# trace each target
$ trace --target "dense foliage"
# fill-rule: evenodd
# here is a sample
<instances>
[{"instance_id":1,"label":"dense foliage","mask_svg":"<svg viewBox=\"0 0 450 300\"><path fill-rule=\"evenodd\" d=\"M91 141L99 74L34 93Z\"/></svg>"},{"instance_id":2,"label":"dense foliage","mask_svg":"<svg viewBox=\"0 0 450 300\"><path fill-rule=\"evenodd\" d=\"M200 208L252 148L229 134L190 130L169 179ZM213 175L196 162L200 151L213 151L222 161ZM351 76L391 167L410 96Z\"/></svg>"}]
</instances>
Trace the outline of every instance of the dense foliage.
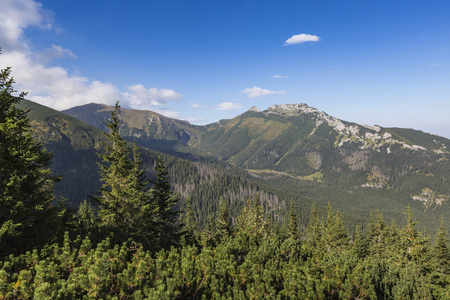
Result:
<instances>
[{"instance_id":1,"label":"dense foliage","mask_svg":"<svg viewBox=\"0 0 450 300\"><path fill-rule=\"evenodd\" d=\"M68 233L62 246L54 245L40 252L36 250L17 256L8 256L0 265L0 290L3 297L20 299L29 298L76 299L84 297L110 299L260 299L264 298L295 299L448 299L450 279L448 244L444 237L444 228L440 229L436 243L432 244L417 231L409 213L406 217L408 226L397 229L395 225L387 226L379 213L371 219L369 230L362 233L358 231L352 239L348 237L340 215L329 208L327 215L322 219L313 209L308 229L298 238L290 226L284 230L277 231L265 217L258 200L249 201L229 235L220 216L215 219L210 228L200 233L196 232L194 240L181 246L164 249L157 252L149 251L140 244L130 241L113 245L108 238L95 245L89 238L79 241L71 240Z\"/></svg>"},{"instance_id":2,"label":"dense foliage","mask_svg":"<svg viewBox=\"0 0 450 300\"><path fill-rule=\"evenodd\" d=\"M59 226L60 215L65 213L52 205L54 200L53 191L53 183L59 179L49 171L52 155L45 150L40 143L36 142L32 137L30 124L25 110L20 109L16 106L24 97L24 92L17 96L12 95L15 91L12 85L14 83L10 67L0 71L0 244L0 255L23 251L28 245L41 246L53 239L57 234L56 230ZM8 245L7 249L4 245Z\"/></svg>"}]
</instances>

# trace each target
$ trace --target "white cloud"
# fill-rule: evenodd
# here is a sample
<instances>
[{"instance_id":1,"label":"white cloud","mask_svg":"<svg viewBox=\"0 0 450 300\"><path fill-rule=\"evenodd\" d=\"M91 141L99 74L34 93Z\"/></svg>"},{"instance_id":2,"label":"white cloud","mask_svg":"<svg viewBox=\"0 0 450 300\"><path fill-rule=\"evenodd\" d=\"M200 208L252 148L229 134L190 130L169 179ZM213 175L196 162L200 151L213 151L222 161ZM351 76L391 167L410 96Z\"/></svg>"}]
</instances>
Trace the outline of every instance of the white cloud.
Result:
<instances>
[{"instance_id":1,"label":"white cloud","mask_svg":"<svg viewBox=\"0 0 450 300\"><path fill-rule=\"evenodd\" d=\"M23 50L27 48L23 34L24 29L29 26L38 26L42 28L49 27L49 24L44 24L46 17L50 14L42 9L42 4L41 4L32 0L2 0L0 12L0 36L1 46L3 50Z\"/></svg>"},{"instance_id":2,"label":"white cloud","mask_svg":"<svg viewBox=\"0 0 450 300\"><path fill-rule=\"evenodd\" d=\"M126 92L121 92L114 84L87 79L86 77L70 75L63 67L48 67L44 64L51 59L68 57L77 58L71 50L58 45L52 44L49 48L38 54L32 53L32 48L24 34L24 29L30 26L36 26L43 29L49 29L53 27L48 22L50 13L42 8L41 4L32 0L1 0L0 19L0 39L2 50L0 57L0 70L8 66L12 67L12 74L16 82L15 90L28 92L27 99L31 100L56 109L61 110L93 102L112 105L118 100L125 106L141 109L150 109L164 105L170 101L182 99L182 95L170 89L146 88L140 84L129 86ZM179 113L168 110L160 109L161 114L173 117L178 117Z\"/></svg>"},{"instance_id":3,"label":"white cloud","mask_svg":"<svg viewBox=\"0 0 450 300\"><path fill-rule=\"evenodd\" d=\"M170 118L177 118L177 120L180 116L180 112L168 110L169 109L152 109L152 111L153 111L160 114Z\"/></svg>"},{"instance_id":4,"label":"white cloud","mask_svg":"<svg viewBox=\"0 0 450 300\"><path fill-rule=\"evenodd\" d=\"M14 51L12 52L6 52L0 55L0 67L12 66L12 75L17 83L15 88L20 91L28 91L28 99L59 110L66 109L78 105L86 104L92 102L96 102L108 104L114 104L120 97L120 93L118 89L111 84L97 81L90 81L84 77L76 77L68 75L67 71L60 67L46 67L32 60L27 53Z\"/></svg>"},{"instance_id":5,"label":"white cloud","mask_svg":"<svg viewBox=\"0 0 450 300\"><path fill-rule=\"evenodd\" d=\"M319 37L315 35L305 34L297 34L299 35L294 35L286 41L284 45L291 45L298 44L306 42L316 42L320 40L320 38Z\"/></svg>"},{"instance_id":6,"label":"white cloud","mask_svg":"<svg viewBox=\"0 0 450 300\"><path fill-rule=\"evenodd\" d=\"M150 109L151 107L158 106L166 105L170 101L176 100L180 100L184 97L182 95L170 89L163 89L153 88L147 89L141 84L138 84L126 87L130 92L126 92L122 94L122 99L131 107L139 109Z\"/></svg>"},{"instance_id":7,"label":"white cloud","mask_svg":"<svg viewBox=\"0 0 450 300\"><path fill-rule=\"evenodd\" d=\"M284 94L287 92L283 91L273 91L265 89L263 89L255 86L252 88L247 88L240 92L244 94L245 94L250 98L256 98L265 96L271 94Z\"/></svg>"},{"instance_id":8,"label":"white cloud","mask_svg":"<svg viewBox=\"0 0 450 300\"><path fill-rule=\"evenodd\" d=\"M271 76L271 78L275 78L280 79L288 78L288 76L278 75L279 74Z\"/></svg>"},{"instance_id":9,"label":"white cloud","mask_svg":"<svg viewBox=\"0 0 450 300\"><path fill-rule=\"evenodd\" d=\"M240 109L244 106L243 105L239 103L227 102L223 102L219 104L213 109L215 110L219 110L224 111Z\"/></svg>"},{"instance_id":10,"label":"white cloud","mask_svg":"<svg viewBox=\"0 0 450 300\"><path fill-rule=\"evenodd\" d=\"M200 104L192 103L191 101L190 106L193 108L205 108L205 106Z\"/></svg>"}]
</instances>

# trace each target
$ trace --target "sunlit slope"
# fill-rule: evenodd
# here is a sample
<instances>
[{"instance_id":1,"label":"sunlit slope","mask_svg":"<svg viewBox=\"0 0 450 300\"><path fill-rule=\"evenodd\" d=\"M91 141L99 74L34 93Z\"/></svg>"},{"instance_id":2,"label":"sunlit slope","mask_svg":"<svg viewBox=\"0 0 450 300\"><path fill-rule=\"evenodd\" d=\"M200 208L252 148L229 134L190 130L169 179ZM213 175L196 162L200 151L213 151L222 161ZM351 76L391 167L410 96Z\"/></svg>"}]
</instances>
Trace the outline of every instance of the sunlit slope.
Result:
<instances>
[{"instance_id":1,"label":"sunlit slope","mask_svg":"<svg viewBox=\"0 0 450 300\"><path fill-rule=\"evenodd\" d=\"M173 151L186 151L186 147L196 142L203 128L198 126L192 125L187 122L166 117L151 111L137 110L122 108L120 117L122 121L121 133L126 139L136 141L139 145L157 149ZM107 130L104 121L110 117L113 107L95 103L85 105L76 107L63 111L65 113L102 130Z\"/></svg>"},{"instance_id":2,"label":"sunlit slope","mask_svg":"<svg viewBox=\"0 0 450 300\"><path fill-rule=\"evenodd\" d=\"M207 126L207 130L201 137L198 147L222 159L247 170L256 176L269 178L275 174L301 180L309 180L346 188L385 189L404 192L411 195L409 199L421 199L425 206L447 202L450 194L449 180L450 168L449 158L450 140L434 135L411 129L385 128L378 126L365 126L339 120L304 104L293 104L289 105L275 105L262 112L254 108L243 114L229 120L224 120Z\"/></svg>"}]
</instances>

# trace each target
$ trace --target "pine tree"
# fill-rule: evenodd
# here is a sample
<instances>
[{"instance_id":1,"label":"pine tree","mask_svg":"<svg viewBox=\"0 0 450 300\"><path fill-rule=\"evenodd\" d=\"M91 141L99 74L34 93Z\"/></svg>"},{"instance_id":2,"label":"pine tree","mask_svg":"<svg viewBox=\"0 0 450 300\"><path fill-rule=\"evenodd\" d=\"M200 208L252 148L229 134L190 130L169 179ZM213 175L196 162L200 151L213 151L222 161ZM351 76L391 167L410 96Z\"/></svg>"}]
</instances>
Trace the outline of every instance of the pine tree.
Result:
<instances>
[{"instance_id":1,"label":"pine tree","mask_svg":"<svg viewBox=\"0 0 450 300\"><path fill-rule=\"evenodd\" d=\"M358 258L365 258L368 254L368 245L367 240L365 236L361 231L359 225L357 225L355 231L352 248L353 248L353 251Z\"/></svg>"},{"instance_id":2,"label":"pine tree","mask_svg":"<svg viewBox=\"0 0 450 300\"><path fill-rule=\"evenodd\" d=\"M241 234L254 237L258 240L261 241L263 237L265 237L272 233L270 229L271 225L265 217L264 212L264 208L260 203L258 198L254 199L249 199L246 206L242 210L237 220L237 227L236 229L240 235Z\"/></svg>"},{"instance_id":3,"label":"pine tree","mask_svg":"<svg viewBox=\"0 0 450 300\"><path fill-rule=\"evenodd\" d=\"M18 96L12 96L15 92L10 68L0 70L0 230L1 254L9 254L7 252L22 251L49 241L55 233L58 209L51 204L54 199L53 190L53 184L61 178L52 175L49 168L51 161L52 155L45 150L41 144L33 139L27 113L24 109L18 109L17 106L26 94L22 93Z\"/></svg>"},{"instance_id":4,"label":"pine tree","mask_svg":"<svg viewBox=\"0 0 450 300\"><path fill-rule=\"evenodd\" d=\"M147 170L142 169L142 160L140 156L137 144L134 142L132 168L128 180L128 190L131 198L130 205L128 212L128 217L134 221L130 222L132 228L131 233L135 236L138 242L143 243L146 248L154 248L155 239L154 238L157 228L157 206L155 201L152 196L152 192L150 188L151 181L146 176Z\"/></svg>"},{"instance_id":5,"label":"pine tree","mask_svg":"<svg viewBox=\"0 0 450 300\"><path fill-rule=\"evenodd\" d=\"M438 267L439 272L444 273L442 274L450 275L450 250L447 243L445 227L444 226L443 220L441 217L441 224L437 232L435 246L433 250L435 258L437 259Z\"/></svg>"},{"instance_id":6,"label":"pine tree","mask_svg":"<svg viewBox=\"0 0 450 300\"><path fill-rule=\"evenodd\" d=\"M315 204L313 204L311 211L309 222L307 226L305 237L303 245L306 250L310 251L314 251L318 252L322 250L323 245L322 241L323 231L323 224L318 215Z\"/></svg>"},{"instance_id":7,"label":"pine tree","mask_svg":"<svg viewBox=\"0 0 450 300\"><path fill-rule=\"evenodd\" d=\"M185 245L193 245L197 242L196 238L198 233L198 228L193 209L192 208L190 197L189 196L186 200L185 207L183 212L182 227L183 225L182 234L182 244Z\"/></svg>"},{"instance_id":8,"label":"pine tree","mask_svg":"<svg viewBox=\"0 0 450 300\"><path fill-rule=\"evenodd\" d=\"M417 222L413 221L413 214L411 210L409 204L407 208L406 219L406 227L403 231L401 236L402 244L403 249L405 258L409 260L418 260L422 261L426 259L426 255L428 251L427 242L420 234L416 227Z\"/></svg>"},{"instance_id":9,"label":"pine tree","mask_svg":"<svg viewBox=\"0 0 450 300\"><path fill-rule=\"evenodd\" d=\"M137 242L142 243L148 247L152 246L154 242L153 236L156 230L156 206L149 187L149 182L145 175L146 171L141 168L142 162L139 154L137 145L135 143L132 151L120 134L120 107L118 101L111 116L111 120L104 122L110 131L105 134L109 142L103 142L104 152L98 155L103 159L103 163L99 164L103 183L100 192L98 196L93 197L94 202L98 207L98 214L100 225L105 233L113 232L118 240L123 241L131 237Z\"/></svg>"},{"instance_id":10,"label":"pine tree","mask_svg":"<svg viewBox=\"0 0 450 300\"><path fill-rule=\"evenodd\" d=\"M299 238L298 221L298 217L294 210L294 206L293 199L291 199L289 213L289 221L287 229L288 236L294 238L294 239L298 239Z\"/></svg>"},{"instance_id":11,"label":"pine tree","mask_svg":"<svg viewBox=\"0 0 450 300\"><path fill-rule=\"evenodd\" d=\"M340 248L347 245L348 241L347 229L344 224L341 216L339 213L335 214L332 210L331 204L328 204L327 210L328 210L326 222L324 232L323 239L324 237L324 243L329 251L333 248Z\"/></svg>"},{"instance_id":12,"label":"pine tree","mask_svg":"<svg viewBox=\"0 0 450 300\"><path fill-rule=\"evenodd\" d=\"M228 206L225 200L221 196L219 203L219 208L216 221L216 226L218 233L219 237L221 240L225 239L231 234L232 226L229 214L229 211Z\"/></svg>"},{"instance_id":13,"label":"pine tree","mask_svg":"<svg viewBox=\"0 0 450 300\"><path fill-rule=\"evenodd\" d=\"M86 199L84 202L82 202L78 208L77 216L76 221L77 219L76 228L76 234L82 238L95 236L98 228L96 220L95 212L92 206L91 206Z\"/></svg>"},{"instance_id":14,"label":"pine tree","mask_svg":"<svg viewBox=\"0 0 450 300\"><path fill-rule=\"evenodd\" d=\"M151 192L152 194L152 198L157 208L157 222L159 241L159 245L163 248L167 249L172 245L177 244L179 237L180 225L177 223L179 212L174 209L174 207L177 203L178 199L178 195L174 194L171 190L170 182L168 172L165 166L162 157L158 156L155 167L156 179L152 181L153 185Z\"/></svg>"},{"instance_id":15,"label":"pine tree","mask_svg":"<svg viewBox=\"0 0 450 300\"><path fill-rule=\"evenodd\" d=\"M126 226L125 215L126 206L130 204L126 200L127 179L133 167L129 157L130 149L126 142L119 133L120 125L120 107L118 101L111 116L111 120L107 120L105 124L110 131L104 134L110 142L102 142L104 152L98 155L102 158L103 163L99 163L102 185L99 195L93 198L99 209L98 215L100 219L100 225L103 227L114 228Z\"/></svg>"}]
</instances>

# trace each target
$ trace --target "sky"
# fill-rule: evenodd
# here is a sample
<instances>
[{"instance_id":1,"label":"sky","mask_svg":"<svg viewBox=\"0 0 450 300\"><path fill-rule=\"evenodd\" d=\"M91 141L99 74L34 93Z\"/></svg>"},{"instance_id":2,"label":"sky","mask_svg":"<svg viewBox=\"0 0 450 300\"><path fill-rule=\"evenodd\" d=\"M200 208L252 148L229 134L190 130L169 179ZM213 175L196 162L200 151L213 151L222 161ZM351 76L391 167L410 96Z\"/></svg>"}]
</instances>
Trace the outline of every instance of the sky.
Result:
<instances>
[{"instance_id":1,"label":"sky","mask_svg":"<svg viewBox=\"0 0 450 300\"><path fill-rule=\"evenodd\" d=\"M141 1L133 0L0 0L0 68L12 67L16 90L28 92L27 99L61 110L93 102L113 105L118 100L122 107L148 110L201 125L235 117L256 105L261 111L274 104L305 103L339 119L366 125L412 128L450 138L450 0L423 1L329 0L275 1L189 0Z\"/></svg>"}]
</instances>

